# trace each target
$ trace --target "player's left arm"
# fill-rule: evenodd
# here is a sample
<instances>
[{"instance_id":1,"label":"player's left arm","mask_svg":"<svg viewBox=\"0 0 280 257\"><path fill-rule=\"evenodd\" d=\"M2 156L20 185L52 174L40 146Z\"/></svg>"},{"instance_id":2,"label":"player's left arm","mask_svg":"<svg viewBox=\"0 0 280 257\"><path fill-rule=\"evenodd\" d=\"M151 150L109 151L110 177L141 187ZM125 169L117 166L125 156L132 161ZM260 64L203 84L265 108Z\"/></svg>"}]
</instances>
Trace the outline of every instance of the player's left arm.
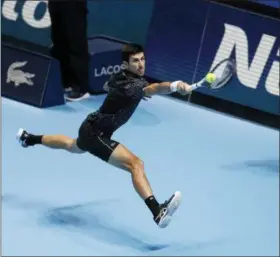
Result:
<instances>
[{"instance_id":1,"label":"player's left arm","mask_svg":"<svg viewBox=\"0 0 280 257\"><path fill-rule=\"evenodd\" d=\"M109 92L109 89L108 82L107 80L103 86L103 90L107 92Z\"/></svg>"},{"instance_id":2,"label":"player's left arm","mask_svg":"<svg viewBox=\"0 0 280 257\"><path fill-rule=\"evenodd\" d=\"M143 89L144 91L144 96L148 96L166 94L170 94L176 92L177 92L183 95L189 94L192 90L191 86L188 84L182 81L177 81L173 82L168 82L154 83L149 85Z\"/></svg>"}]
</instances>

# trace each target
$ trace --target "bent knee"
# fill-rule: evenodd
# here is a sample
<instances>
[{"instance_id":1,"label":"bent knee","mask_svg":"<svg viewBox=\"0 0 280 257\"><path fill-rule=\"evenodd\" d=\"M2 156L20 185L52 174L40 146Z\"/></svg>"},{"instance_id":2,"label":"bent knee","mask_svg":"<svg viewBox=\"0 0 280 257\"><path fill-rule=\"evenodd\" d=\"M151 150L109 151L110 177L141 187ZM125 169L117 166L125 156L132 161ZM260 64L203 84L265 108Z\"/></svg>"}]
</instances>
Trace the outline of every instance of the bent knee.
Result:
<instances>
[{"instance_id":1,"label":"bent knee","mask_svg":"<svg viewBox=\"0 0 280 257\"><path fill-rule=\"evenodd\" d=\"M136 172L141 173L139 172L144 172L144 162L140 159L136 157L132 157L130 161L130 164L131 172Z\"/></svg>"},{"instance_id":2,"label":"bent knee","mask_svg":"<svg viewBox=\"0 0 280 257\"><path fill-rule=\"evenodd\" d=\"M78 153L83 153L85 152L78 147L75 139L70 139L66 141L66 146L65 146L67 151L72 152L70 153L75 153L80 154Z\"/></svg>"}]
</instances>

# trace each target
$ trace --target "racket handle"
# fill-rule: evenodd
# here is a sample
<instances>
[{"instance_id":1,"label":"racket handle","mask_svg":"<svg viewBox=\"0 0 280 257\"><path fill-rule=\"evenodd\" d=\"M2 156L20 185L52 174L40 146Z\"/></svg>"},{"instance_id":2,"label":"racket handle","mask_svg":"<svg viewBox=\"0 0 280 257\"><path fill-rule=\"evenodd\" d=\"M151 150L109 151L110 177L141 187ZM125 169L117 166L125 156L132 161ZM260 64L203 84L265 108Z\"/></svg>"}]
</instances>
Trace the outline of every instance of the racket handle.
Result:
<instances>
[{"instance_id":1,"label":"racket handle","mask_svg":"<svg viewBox=\"0 0 280 257\"><path fill-rule=\"evenodd\" d=\"M194 90L198 88L199 87L197 83L196 84L192 84L191 86L192 90Z\"/></svg>"},{"instance_id":2,"label":"racket handle","mask_svg":"<svg viewBox=\"0 0 280 257\"><path fill-rule=\"evenodd\" d=\"M191 88L194 90L202 86L205 80L206 79L202 79L202 80L196 83L191 85Z\"/></svg>"}]
</instances>

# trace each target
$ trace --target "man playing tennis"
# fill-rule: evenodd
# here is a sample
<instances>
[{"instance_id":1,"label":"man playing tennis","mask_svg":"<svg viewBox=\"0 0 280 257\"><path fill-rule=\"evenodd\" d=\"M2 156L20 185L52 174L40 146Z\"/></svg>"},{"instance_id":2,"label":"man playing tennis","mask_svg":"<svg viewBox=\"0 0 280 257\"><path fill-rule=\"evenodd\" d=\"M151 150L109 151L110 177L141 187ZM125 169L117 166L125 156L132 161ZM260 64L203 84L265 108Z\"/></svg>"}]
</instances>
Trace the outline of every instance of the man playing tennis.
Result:
<instances>
[{"instance_id":1,"label":"man playing tennis","mask_svg":"<svg viewBox=\"0 0 280 257\"><path fill-rule=\"evenodd\" d=\"M114 166L129 172L131 176L132 183L136 191L146 204L150 210L157 225L162 228L166 227L171 220L171 217L180 205L181 195L179 191L175 192L168 200L161 204L157 202L145 173L143 161L128 150L125 146L111 138L114 132L128 121L136 109L142 99L157 94L169 94L176 91L184 95L190 93L192 90L191 86L181 81L156 83L149 85L147 81L143 78L145 71L145 59L144 50L140 45L134 44L126 44L122 51L122 58L126 69L112 76L105 85L104 89L109 93L100 108L96 111L88 115L81 125L76 139L63 135L34 135L20 128L17 134L17 139L23 147L27 147L37 145L42 145L54 149L63 149L70 152L79 154L87 152Z\"/></svg>"}]
</instances>

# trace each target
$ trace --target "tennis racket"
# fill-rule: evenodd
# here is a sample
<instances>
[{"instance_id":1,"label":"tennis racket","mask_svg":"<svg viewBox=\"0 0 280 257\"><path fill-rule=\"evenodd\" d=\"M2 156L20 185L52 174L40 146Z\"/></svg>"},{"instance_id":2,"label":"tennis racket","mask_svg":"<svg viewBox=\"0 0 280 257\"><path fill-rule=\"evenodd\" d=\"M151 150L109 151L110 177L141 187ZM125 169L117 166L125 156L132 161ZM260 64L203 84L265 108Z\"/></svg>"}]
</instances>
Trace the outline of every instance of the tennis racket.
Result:
<instances>
[{"instance_id":1,"label":"tennis racket","mask_svg":"<svg viewBox=\"0 0 280 257\"><path fill-rule=\"evenodd\" d=\"M206 76L201 80L191 85L192 89L196 89L202 87L207 87L212 90L216 90L224 87L228 85L228 83L236 71L236 64L234 60L230 58L228 58L221 61L210 70L208 74L213 73L216 77L215 81L211 83L207 81Z\"/></svg>"}]
</instances>

